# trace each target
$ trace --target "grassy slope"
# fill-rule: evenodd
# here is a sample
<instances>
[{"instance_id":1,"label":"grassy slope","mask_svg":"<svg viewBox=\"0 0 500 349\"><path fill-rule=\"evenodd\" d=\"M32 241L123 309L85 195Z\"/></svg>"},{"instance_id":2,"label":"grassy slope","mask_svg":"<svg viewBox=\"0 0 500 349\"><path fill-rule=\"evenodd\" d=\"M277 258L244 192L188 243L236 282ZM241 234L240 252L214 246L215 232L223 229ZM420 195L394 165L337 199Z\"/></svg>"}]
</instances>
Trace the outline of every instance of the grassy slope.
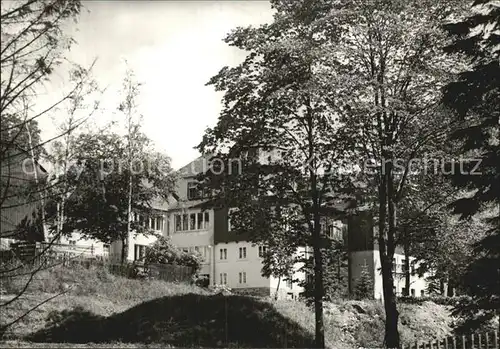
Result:
<instances>
[{"instance_id":1,"label":"grassy slope","mask_svg":"<svg viewBox=\"0 0 500 349\"><path fill-rule=\"evenodd\" d=\"M6 309L2 308L0 322L6 322L47 298L71 285L71 290L37 309L13 328L9 335L13 338L25 338L29 334L29 341L45 342L102 343L159 343L180 346L210 346L257 347L310 347L314 330L314 313L302 303L287 301L272 302L249 297L212 295L205 290L191 286L165 283L160 281L140 281L116 277L102 270L66 269L60 267L40 273L23 300L15 303ZM380 303L373 301L341 301L326 305L325 328L327 341L330 346L338 348L354 348L360 346L380 347L384 330L383 317L383 308ZM428 302L421 305L400 305L402 341L424 340L448 335L450 319L447 310L441 306ZM9 293L13 293L23 284L12 282L2 287ZM24 345L18 342L11 342L11 346Z\"/></svg>"}]
</instances>

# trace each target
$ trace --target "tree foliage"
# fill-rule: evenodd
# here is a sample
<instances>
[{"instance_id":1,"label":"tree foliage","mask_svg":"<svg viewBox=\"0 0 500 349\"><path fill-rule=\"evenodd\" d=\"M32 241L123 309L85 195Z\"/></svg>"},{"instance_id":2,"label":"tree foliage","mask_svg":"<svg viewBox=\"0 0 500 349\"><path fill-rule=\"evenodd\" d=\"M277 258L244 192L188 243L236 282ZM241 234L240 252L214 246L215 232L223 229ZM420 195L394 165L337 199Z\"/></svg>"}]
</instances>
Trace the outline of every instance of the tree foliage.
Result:
<instances>
[{"instance_id":1,"label":"tree foliage","mask_svg":"<svg viewBox=\"0 0 500 349\"><path fill-rule=\"evenodd\" d=\"M128 240L128 176L132 172L133 184L132 201L135 212L144 218L155 215L152 205L155 200L161 199L166 200L174 189L174 179L170 165L170 159L164 155L154 151L148 138L142 134L137 134L135 145L133 166L129 170L127 157L127 145L123 138L116 134L110 133L102 133L96 134L84 133L75 138L74 146L76 164L69 169L65 179L72 189L72 195L67 199L66 220L63 233L79 232L85 237L97 239L105 243ZM131 222L133 231L137 234L148 234L148 229L143 221L136 220Z\"/></svg>"},{"instance_id":2,"label":"tree foliage","mask_svg":"<svg viewBox=\"0 0 500 349\"><path fill-rule=\"evenodd\" d=\"M457 173L453 178L455 184L467 191L466 195L455 202L453 206L456 212L466 219L482 211L491 225L491 229L486 229L486 236L474 246L474 259L468 266L463 279L463 286L473 299L459 303L454 312L461 315L465 320L464 328L471 330L481 326L495 315L500 315L500 180L500 133L499 128L500 112L498 106L500 102L500 8L495 1L476 0L469 14L465 19L448 25L447 28L454 39L453 43L445 48L451 54L460 54L468 60L468 67L459 74L456 80L446 86L443 102L454 111L459 119L466 122L465 126L454 133L454 137L462 142L463 155L475 160L466 165L468 170L480 160L476 176L470 173Z\"/></svg>"},{"instance_id":3,"label":"tree foliage","mask_svg":"<svg viewBox=\"0 0 500 349\"><path fill-rule=\"evenodd\" d=\"M170 239L169 239L159 235L154 243L150 246L148 246L144 262L146 266L152 264L158 264L179 265L191 267L196 275L201 267L201 255L198 253L191 253L183 251L171 243Z\"/></svg>"},{"instance_id":4,"label":"tree foliage","mask_svg":"<svg viewBox=\"0 0 500 349\"><path fill-rule=\"evenodd\" d=\"M268 234L267 240L272 239L273 231L259 226L270 215L280 215L285 209L288 222L291 246L312 245L314 262L314 282L316 342L317 347L324 347L323 310L322 303L324 296L322 255L323 240L320 230L320 218L324 216L340 195L337 190L343 178L338 171L344 164L342 157L347 155L337 138L336 126L338 119L335 91L331 87L329 79L334 78L333 62L326 60L320 45L333 46L337 35L336 23L324 19L332 8L332 3L325 1L273 1L272 5L276 12L273 23L258 27L238 28L231 32L225 40L228 44L248 52L246 60L234 68L225 67L208 82L219 91L224 91L223 108L216 126L207 131L199 148L203 153L216 155L227 167L231 159L246 158L245 167L236 174L228 175L228 171L212 179L209 186L217 189L218 196L227 207L237 207L240 213L234 224L253 232L262 232ZM261 152L261 157L249 155L257 150Z\"/></svg>"},{"instance_id":5,"label":"tree foliage","mask_svg":"<svg viewBox=\"0 0 500 349\"><path fill-rule=\"evenodd\" d=\"M348 259L346 247L343 242L335 242L328 248L323 250L322 254L324 270L323 276L325 295L324 299L327 301L333 301L340 298L347 298L348 294ZM304 281L300 283L300 286L305 287L302 295L309 304L314 298L314 285L312 279L306 277ZM314 262L313 258L309 257L305 261L301 270L305 272L305 275L313 275L314 267Z\"/></svg>"},{"instance_id":6,"label":"tree foliage","mask_svg":"<svg viewBox=\"0 0 500 349\"><path fill-rule=\"evenodd\" d=\"M398 314L393 287L394 282L392 270L393 257L399 238L399 213L415 181L426 167L425 154L429 152L431 158L440 155L439 148L453 126L453 120L440 105L441 95L440 88L449 81L455 62L441 52L441 48L446 42L446 37L440 27L450 14L460 8L460 2L440 1L374 1L345 1L338 14L342 35L338 45L332 56L342 62L346 69L342 76L343 85L337 87L337 93L348 102L341 119L346 140L354 146L364 163L360 166L371 171L364 171L365 179L368 184L365 198L377 220L377 238L382 269L384 304L386 314L385 345L389 347L398 347L400 343L398 331Z\"/></svg>"},{"instance_id":7,"label":"tree foliage","mask_svg":"<svg viewBox=\"0 0 500 349\"><path fill-rule=\"evenodd\" d=\"M2 165L1 186L2 190L0 200L2 215L2 227L11 223L8 218L30 211L18 226L22 231L28 232L40 223L43 227L45 223L44 210L46 183L46 177L38 164L41 156L45 154L44 147L51 139L41 141L38 119L54 110L59 105L73 96L75 87L65 92L61 98L48 105L41 105L39 98L43 88L48 84L55 69L64 59L64 54L74 41L62 30L67 21L76 19L80 13L81 1L51 0L23 0L18 1L1 1L0 55L1 77L0 110L0 161ZM31 281L41 268L31 266L21 273L21 265L1 265L0 270L1 277L13 278L24 275L30 275L22 291L10 300L2 303L0 307L5 307L14 304L28 288ZM6 329L17 322L41 304L37 304L22 315L5 324L0 329L0 335L4 334ZM31 170L29 175L20 169L25 159L31 159L31 165L41 171L40 176ZM85 73L75 77L76 86L80 87L86 84L89 72L84 69ZM26 224L32 213L36 216L32 223ZM38 257L44 259L47 248L42 251ZM26 185L18 185L21 176ZM45 303L58 295L41 302ZM60 133L53 138L61 137Z\"/></svg>"}]
</instances>

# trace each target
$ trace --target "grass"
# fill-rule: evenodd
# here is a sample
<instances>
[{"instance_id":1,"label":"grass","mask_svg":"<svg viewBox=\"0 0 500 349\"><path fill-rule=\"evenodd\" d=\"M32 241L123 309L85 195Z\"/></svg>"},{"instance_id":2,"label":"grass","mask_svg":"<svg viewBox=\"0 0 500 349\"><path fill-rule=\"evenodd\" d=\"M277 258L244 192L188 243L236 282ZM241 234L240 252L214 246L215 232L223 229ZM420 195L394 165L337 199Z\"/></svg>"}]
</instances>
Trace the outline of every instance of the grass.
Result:
<instances>
[{"instance_id":1,"label":"grass","mask_svg":"<svg viewBox=\"0 0 500 349\"><path fill-rule=\"evenodd\" d=\"M296 301L275 301L235 295L229 296L214 295L204 289L189 285L150 280L132 280L114 276L101 269L93 269L56 267L38 274L25 297L6 308L1 308L1 322L8 322L49 297L70 287L70 291L41 306L9 330L8 337L11 341L3 344L9 347L41 347L61 342L63 347L85 348L90 347L149 347L160 346L206 347L311 347L314 333L314 312L304 304ZM380 347L383 339L384 327L384 313L382 303L375 301L354 301L340 300L334 303L325 304L325 335L328 346L334 348ZM447 308L427 301L420 305L400 304L400 332L404 343L446 336L449 332L450 317ZM18 279L2 285L7 293L14 294L23 284Z\"/></svg>"}]
</instances>

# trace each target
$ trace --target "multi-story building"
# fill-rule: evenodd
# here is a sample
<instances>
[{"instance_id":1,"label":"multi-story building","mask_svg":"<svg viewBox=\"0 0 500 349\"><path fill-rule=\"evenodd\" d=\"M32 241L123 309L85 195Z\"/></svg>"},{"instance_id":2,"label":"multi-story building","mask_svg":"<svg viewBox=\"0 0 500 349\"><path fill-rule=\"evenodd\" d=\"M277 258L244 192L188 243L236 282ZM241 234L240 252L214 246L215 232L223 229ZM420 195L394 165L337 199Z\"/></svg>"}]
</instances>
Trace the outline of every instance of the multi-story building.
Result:
<instances>
[{"instance_id":1,"label":"multi-story building","mask_svg":"<svg viewBox=\"0 0 500 349\"><path fill-rule=\"evenodd\" d=\"M134 219L142 221L157 233L170 238L173 244L187 252L199 252L203 258L200 275L208 279L211 285L226 285L236 291L269 296L274 296L278 287L280 296L296 298L304 290L297 284L306 277L300 270L300 264L294 265L292 278L295 282L262 276L263 257L266 247L253 244L250 240L250 232L238 233L231 229L229 209L203 209L202 205L207 199L208 195L198 188L196 176L210 169L208 157L200 157L179 170L176 192L167 202L158 202L153 205L155 209L152 217L144 217L134 214ZM347 244L348 258L349 289L352 294L363 271L367 271L371 278L373 286L373 299L383 299L382 284L378 247L375 239L376 227L368 214L362 212L356 216L342 216L337 213L333 213L331 217L325 217L321 222L323 234L332 239L343 240ZM140 260L145 256L147 246L157 240L154 235L135 235L129 236L127 260ZM394 257L394 277L396 294L401 295L405 286L404 273L404 256L398 248ZM410 282L410 295L422 296L427 286L425 279L412 272ZM101 249L98 242L81 241L85 243L94 243L97 251L107 252L110 258L119 260L121 255L121 242L116 242L109 246L103 245ZM259 159L264 162L277 155L259 153ZM305 247L296 252L303 254L310 254L311 250ZM340 213L344 209L340 208L331 211ZM410 263L412 269L417 267L414 263Z\"/></svg>"},{"instance_id":2,"label":"multi-story building","mask_svg":"<svg viewBox=\"0 0 500 349\"><path fill-rule=\"evenodd\" d=\"M221 284L238 291L256 294L273 296L279 287L279 295L295 298L303 291L297 284L303 277L299 271L300 265L295 266L293 278L295 282L285 281L272 277L265 277L261 275L263 257L266 247L256 245L249 241L249 234L236 234L231 228L228 209L202 210L202 203L206 200L206 196L197 186L196 176L209 168L208 159L203 156L178 170L177 196L169 206L168 226L167 235L176 246L187 251L196 251L202 254L203 262L200 274L208 278L212 285Z\"/></svg>"}]
</instances>

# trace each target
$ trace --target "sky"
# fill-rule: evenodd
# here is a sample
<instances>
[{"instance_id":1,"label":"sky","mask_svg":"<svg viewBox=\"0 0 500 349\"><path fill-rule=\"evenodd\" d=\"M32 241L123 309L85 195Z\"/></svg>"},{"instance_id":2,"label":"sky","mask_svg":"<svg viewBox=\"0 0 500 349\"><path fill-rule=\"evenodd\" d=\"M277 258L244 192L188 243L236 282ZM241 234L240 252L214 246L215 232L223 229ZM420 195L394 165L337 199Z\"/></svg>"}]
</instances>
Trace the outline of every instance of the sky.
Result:
<instances>
[{"instance_id":1,"label":"sky","mask_svg":"<svg viewBox=\"0 0 500 349\"><path fill-rule=\"evenodd\" d=\"M257 25L272 21L272 11L269 2L244 0L199 1L84 1L85 8L76 24L72 23L68 27L77 43L66 56L69 60L87 67L97 58L93 71L93 76L101 87L107 87L101 99L100 111L93 116L92 124L102 125L111 120L125 120L116 111L119 101L119 92L127 66L134 71L137 80L143 84L138 100L140 112L143 116L143 130L155 143L158 149L172 158L172 166L176 169L190 162L200 154L193 147L200 142L205 129L215 125L221 109L222 93L218 93L210 86L204 86L225 65L233 66L244 60L245 52L229 46L221 40L236 26ZM48 139L56 134L57 115L40 120L43 138ZM57 73L48 94L53 96L55 91L68 86L67 74Z\"/></svg>"}]
</instances>

